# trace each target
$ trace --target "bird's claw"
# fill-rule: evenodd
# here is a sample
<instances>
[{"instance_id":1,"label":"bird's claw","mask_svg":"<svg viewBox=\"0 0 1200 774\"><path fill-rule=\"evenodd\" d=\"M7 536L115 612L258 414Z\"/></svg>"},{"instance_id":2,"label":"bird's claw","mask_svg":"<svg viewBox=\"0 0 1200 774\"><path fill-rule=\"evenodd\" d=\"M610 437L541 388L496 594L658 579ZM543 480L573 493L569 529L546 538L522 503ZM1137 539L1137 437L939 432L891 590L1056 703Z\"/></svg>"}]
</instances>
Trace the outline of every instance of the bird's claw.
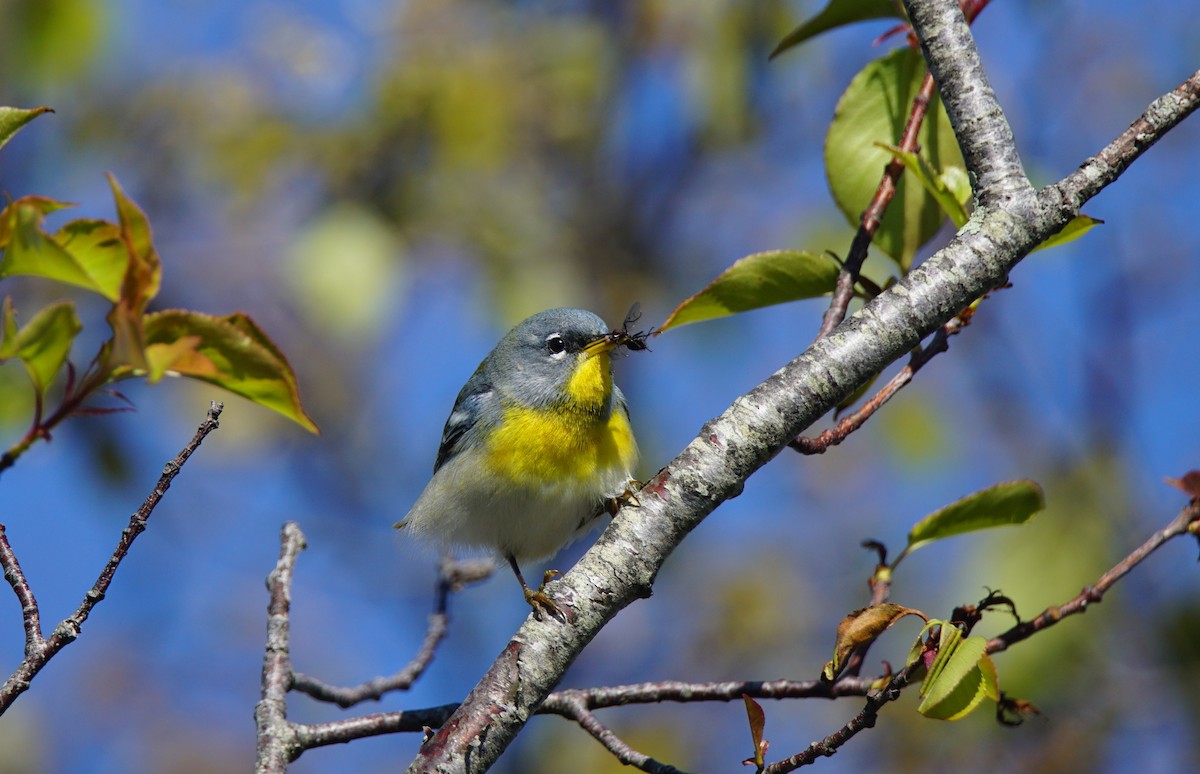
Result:
<instances>
[{"instance_id":1,"label":"bird's claw","mask_svg":"<svg viewBox=\"0 0 1200 774\"><path fill-rule=\"evenodd\" d=\"M545 613L565 623L567 618L563 610L544 590L546 585L562 574L556 570L547 570L544 574L542 583L537 590L532 590L525 586L524 592L525 600L531 607L536 618L542 620Z\"/></svg>"},{"instance_id":2,"label":"bird's claw","mask_svg":"<svg viewBox=\"0 0 1200 774\"><path fill-rule=\"evenodd\" d=\"M609 498L605 501L603 510L610 516L615 516L618 511L623 507L627 505L632 505L635 507L640 507L640 502L636 495L637 491L641 489L645 484L635 479L630 479L627 483L625 490L620 494Z\"/></svg>"}]
</instances>

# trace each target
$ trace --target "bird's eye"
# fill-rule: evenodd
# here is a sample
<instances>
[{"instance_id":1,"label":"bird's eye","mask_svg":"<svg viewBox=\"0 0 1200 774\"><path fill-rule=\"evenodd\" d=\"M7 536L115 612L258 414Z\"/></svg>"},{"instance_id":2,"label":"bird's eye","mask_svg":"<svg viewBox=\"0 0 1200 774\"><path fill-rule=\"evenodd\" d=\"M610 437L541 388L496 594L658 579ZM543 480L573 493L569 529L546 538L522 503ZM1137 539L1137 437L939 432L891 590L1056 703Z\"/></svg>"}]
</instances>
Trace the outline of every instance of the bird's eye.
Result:
<instances>
[{"instance_id":1,"label":"bird's eye","mask_svg":"<svg viewBox=\"0 0 1200 774\"><path fill-rule=\"evenodd\" d=\"M551 355L558 355L566 351L566 343L560 334L551 334L546 340L547 347Z\"/></svg>"}]
</instances>

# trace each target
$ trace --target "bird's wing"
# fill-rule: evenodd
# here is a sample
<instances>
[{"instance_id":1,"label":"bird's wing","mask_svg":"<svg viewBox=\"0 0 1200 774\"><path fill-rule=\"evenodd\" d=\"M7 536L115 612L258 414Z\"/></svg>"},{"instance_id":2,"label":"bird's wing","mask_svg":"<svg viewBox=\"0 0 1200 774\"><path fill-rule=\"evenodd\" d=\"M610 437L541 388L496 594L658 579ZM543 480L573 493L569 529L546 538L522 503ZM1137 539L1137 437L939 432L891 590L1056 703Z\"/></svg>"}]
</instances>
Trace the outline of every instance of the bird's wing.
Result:
<instances>
[{"instance_id":1,"label":"bird's wing","mask_svg":"<svg viewBox=\"0 0 1200 774\"><path fill-rule=\"evenodd\" d=\"M458 396L444 428L434 468L435 473L450 459L461 451L468 436L475 437L480 427L483 410L497 401L492 385L483 373L484 369L482 364L464 386Z\"/></svg>"}]
</instances>

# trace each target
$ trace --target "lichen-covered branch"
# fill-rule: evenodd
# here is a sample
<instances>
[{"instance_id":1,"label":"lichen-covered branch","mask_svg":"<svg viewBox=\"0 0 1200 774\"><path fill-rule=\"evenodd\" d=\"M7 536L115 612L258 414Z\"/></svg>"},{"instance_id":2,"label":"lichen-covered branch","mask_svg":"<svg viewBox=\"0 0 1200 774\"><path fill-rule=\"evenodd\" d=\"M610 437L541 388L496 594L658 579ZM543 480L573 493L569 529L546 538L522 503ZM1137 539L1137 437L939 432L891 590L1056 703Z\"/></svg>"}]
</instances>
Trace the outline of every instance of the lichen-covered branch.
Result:
<instances>
[{"instance_id":1,"label":"lichen-covered branch","mask_svg":"<svg viewBox=\"0 0 1200 774\"><path fill-rule=\"evenodd\" d=\"M1000 204L1012 197L1028 197L1034 191L1024 172L1011 129L990 85L963 10L952 0L905 0L904 4L925 56L928 67L938 85L940 94L956 136L981 210Z\"/></svg>"}]
</instances>

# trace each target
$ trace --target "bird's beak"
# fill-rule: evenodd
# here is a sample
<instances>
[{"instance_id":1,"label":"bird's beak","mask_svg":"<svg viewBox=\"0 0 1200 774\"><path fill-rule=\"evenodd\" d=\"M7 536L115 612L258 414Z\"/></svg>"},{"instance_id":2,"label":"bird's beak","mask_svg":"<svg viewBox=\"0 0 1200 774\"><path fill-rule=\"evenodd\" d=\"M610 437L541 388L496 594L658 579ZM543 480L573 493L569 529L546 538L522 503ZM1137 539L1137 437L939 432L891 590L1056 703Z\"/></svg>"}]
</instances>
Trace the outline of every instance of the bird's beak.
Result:
<instances>
[{"instance_id":1,"label":"bird's beak","mask_svg":"<svg viewBox=\"0 0 1200 774\"><path fill-rule=\"evenodd\" d=\"M583 347L582 352L590 356L608 352L615 348L619 343L619 338L611 334L605 334L590 342Z\"/></svg>"}]
</instances>

